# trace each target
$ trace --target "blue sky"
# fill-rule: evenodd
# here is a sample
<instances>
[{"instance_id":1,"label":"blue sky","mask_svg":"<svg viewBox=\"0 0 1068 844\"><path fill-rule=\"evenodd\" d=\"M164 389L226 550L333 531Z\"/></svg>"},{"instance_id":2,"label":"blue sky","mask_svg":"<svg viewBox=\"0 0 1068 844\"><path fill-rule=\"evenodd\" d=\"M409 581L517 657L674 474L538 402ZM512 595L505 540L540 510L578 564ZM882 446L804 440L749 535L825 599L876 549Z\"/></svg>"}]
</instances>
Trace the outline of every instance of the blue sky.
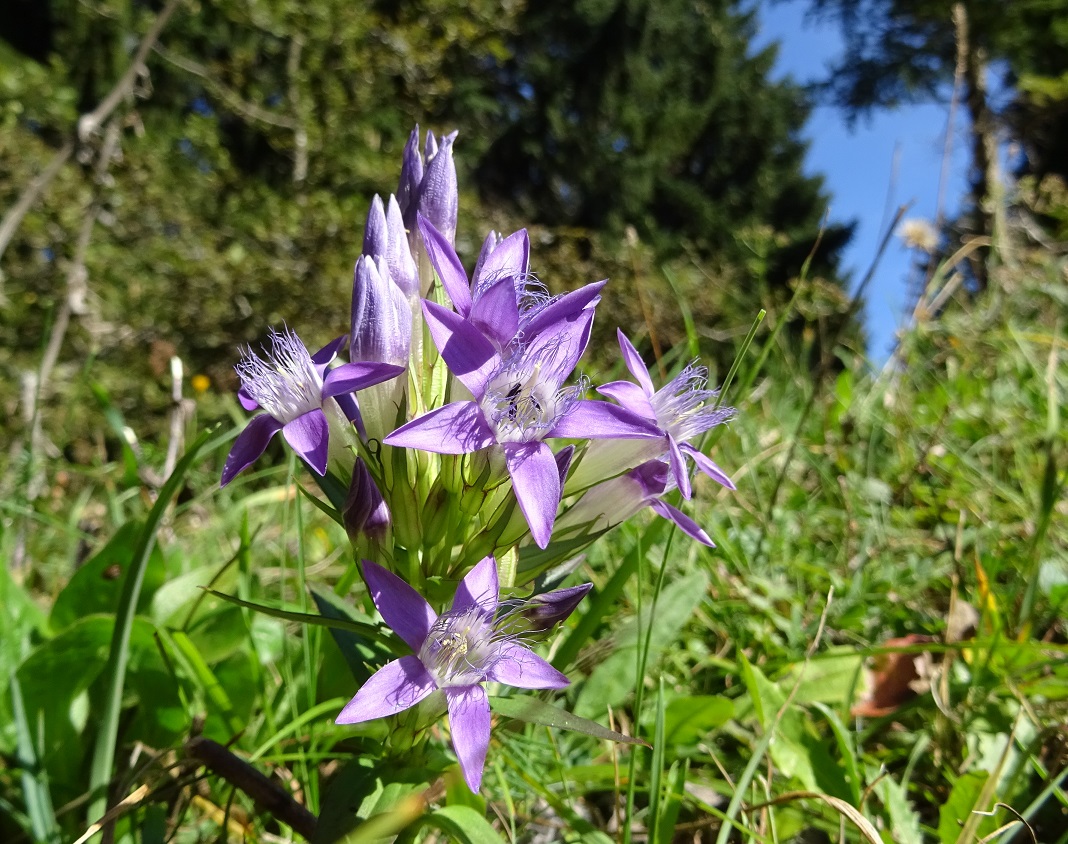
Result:
<instances>
[{"instance_id":1,"label":"blue sky","mask_svg":"<svg viewBox=\"0 0 1068 844\"><path fill-rule=\"evenodd\" d=\"M842 111L828 106L817 106L802 134L810 142L806 170L823 175L831 198L830 212L832 220L857 220L855 236L844 254L844 266L858 284L876 255L880 238L898 205L913 202L905 217L935 220L948 114L947 104L926 104L876 112L871 120L859 119L851 132ZM761 32L753 48L758 49L774 41L781 41L775 73L805 83L824 76L828 65L843 49L836 25L804 20L808 2L764 3L760 7ZM912 257L899 238L893 238L868 289L865 317L869 335L869 352L874 362L884 361L892 349L895 330L903 324L907 283ZM963 114L958 110L949 180L945 192L945 213L952 216L966 190L966 164Z\"/></svg>"}]
</instances>

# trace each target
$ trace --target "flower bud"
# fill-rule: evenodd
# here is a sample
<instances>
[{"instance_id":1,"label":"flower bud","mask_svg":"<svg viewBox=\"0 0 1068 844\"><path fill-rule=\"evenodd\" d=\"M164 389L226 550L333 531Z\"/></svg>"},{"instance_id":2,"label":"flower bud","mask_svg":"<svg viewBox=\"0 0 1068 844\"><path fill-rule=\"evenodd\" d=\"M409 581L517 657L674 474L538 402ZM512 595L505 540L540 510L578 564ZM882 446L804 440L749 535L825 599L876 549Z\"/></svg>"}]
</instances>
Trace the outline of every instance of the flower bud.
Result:
<instances>
[{"instance_id":1,"label":"flower bud","mask_svg":"<svg viewBox=\"0 0 1068 844\"><path fill-rule=\"evenodd\" d=\"M357 458L342 515L343 524L352 539L364 533L374 539L382 539L390 524L390 515L388 507L362 459Z\"/></svg>"},{"instance_id":2,"label":"flower bud","mask_svg":"<svg viewBox=\"0 0 1068 844\"><path fill-rule=\"evenodd\" d=\"M381 256L375 259L363 254L357 261L354 276L350 357L351 361L378 361L403 366L407 364L412 330L410 307L407 298L398 286L392 282L385 258Z\"/></svg>"},{"instance_id":3,"label":"flower bud","mask_svg":"<svg viewBox=\"0 0 1068 844\"><path fill-rule=\"evenodd\" d=\"M593 584L587 583L579 586L555 590L533 596L520 606L516 612L516 618L521 620L523 631L529 633L540 633L545 632L568 618L581 601L592 589Z\"/></svg>"}]
</instances>

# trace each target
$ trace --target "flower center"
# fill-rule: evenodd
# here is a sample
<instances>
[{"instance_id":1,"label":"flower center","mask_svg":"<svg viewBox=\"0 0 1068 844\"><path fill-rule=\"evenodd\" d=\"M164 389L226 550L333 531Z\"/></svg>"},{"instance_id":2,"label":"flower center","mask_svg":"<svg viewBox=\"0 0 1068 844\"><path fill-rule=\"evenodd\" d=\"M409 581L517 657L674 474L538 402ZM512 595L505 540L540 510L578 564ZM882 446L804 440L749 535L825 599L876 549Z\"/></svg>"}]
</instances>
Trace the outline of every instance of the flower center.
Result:
<instances>
[{"instance_id":1,"label":"flower center","mask_svg":"<svg viewBox=\"0 0 1068 844\"><path fill-rule=\"evenodd\" d=\"M281 333L271 332L271 349L266 361L249 349L236 368L243 386L248 394L271 416L281 422L286 423L322 405L322 381L307 349L295 334L287 330Z\"/></svg>"},{"instance_id":2,"label":"flower center","mask_svg":"<svg viewBox=\"0 0 1068 844\"><path fill-rule=\"evenodd\" d=\"M418 655L420 660L433 677L439 688L471 685L485 680L487 672L499 658L500 644L506 637L495 630L492 617L477 606L464 611L444 613L434 622Z\"/></svg>"},{"instance_id":3,"label":"flower center","mask_svg":"<svg viewBox=\"0 0 1068 844\"><path fill-rule=\"evenodd\" d=\"M541 439L549 432L564 409L562 405L566 399L566 391L558 393L540 378L541 367L540 362L527 374L506 370L491 381L482 400L482 409L496 434L498 442L524 442Z\"/></svg>"}]
</instances>

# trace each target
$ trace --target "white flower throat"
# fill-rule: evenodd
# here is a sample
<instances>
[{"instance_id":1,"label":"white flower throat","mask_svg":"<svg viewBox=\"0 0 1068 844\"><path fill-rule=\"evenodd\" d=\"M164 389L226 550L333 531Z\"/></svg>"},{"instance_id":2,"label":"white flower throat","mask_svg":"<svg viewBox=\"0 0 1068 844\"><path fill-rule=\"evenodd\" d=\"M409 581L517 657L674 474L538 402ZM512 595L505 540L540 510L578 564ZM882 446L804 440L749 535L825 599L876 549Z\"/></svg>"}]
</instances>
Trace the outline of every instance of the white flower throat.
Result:
<instances>
[{"instance_id":1,"label":"white flower throat","mask_svg":"<svg viewBox=\"0 0 1068 844\"><path fill-rule=\"evenodd\" d=\"M482 408L489 422L493 427L499 442L523 442L541 439L552 428L560 414L560 406L563 396L541 377L541 363L537 363L526 375L507 368L489 383L482 401Z\"/></svg>"},{"instance_id":2,"label":"white flower throat","mask_svg":"<svg viewBox=\"0 0 1068 844\"><path fill-rule=\"evenodd\" d=\"M434 622L418 654L419 659L430 673L439 688L471 685L485 680L487 672L500 658L500 645L510 637L493 627L493 617L477 606L467 610L444 613Z\"/></svg>"}]
</instances>

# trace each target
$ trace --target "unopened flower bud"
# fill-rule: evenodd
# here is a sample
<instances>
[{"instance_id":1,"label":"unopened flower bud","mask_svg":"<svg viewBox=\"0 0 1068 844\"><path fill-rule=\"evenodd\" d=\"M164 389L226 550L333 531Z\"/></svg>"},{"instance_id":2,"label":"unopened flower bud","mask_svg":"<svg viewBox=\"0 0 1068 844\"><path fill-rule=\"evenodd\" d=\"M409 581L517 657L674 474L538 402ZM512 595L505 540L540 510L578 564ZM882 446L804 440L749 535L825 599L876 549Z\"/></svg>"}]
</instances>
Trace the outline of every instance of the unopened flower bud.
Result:
<instances>
[{"instance_id":1,"label":"unopened flower bud","mask_svg":"<svg viewBox=\"0 0 1068 844\"><path fill-rule=\"evenodd\" d=\"M354 275L350 356L351 361L378 361L403 366L407 364L412 330L410 307L407 298L398 286L392 282L384 257L375 258L365 255L358 259Z\"/></svg>"},{"instance_id":2,"label":"unopened flower bud","mask_svg":"<svg viewBox=\"0 0 1068 844\"><path fill-rule=\"evenodd\" d=\"M362 459L357 458L342 515L343 522L349 535L354 538L362 533L374 539L381 539L390 525L390 516L388 507Z\"/></svg>"}]
</instances>

